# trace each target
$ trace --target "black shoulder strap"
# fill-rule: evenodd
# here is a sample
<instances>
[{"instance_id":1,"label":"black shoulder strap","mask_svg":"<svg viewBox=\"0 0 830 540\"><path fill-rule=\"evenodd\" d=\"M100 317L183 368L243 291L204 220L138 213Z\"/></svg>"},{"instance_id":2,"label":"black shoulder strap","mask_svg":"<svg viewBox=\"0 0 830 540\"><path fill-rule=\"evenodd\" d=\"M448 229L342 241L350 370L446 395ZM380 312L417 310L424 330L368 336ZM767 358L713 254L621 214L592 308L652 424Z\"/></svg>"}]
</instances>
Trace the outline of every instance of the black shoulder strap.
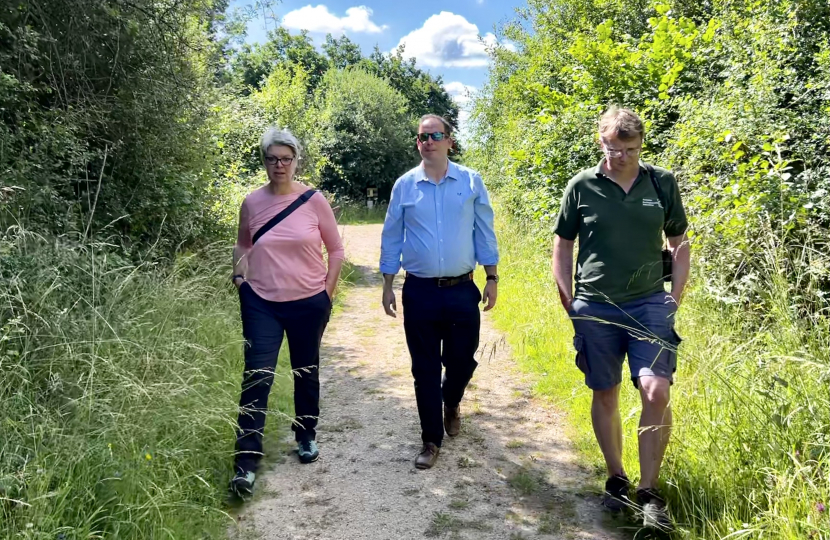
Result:
<instances>
[{"instance_id":1,"label":"black shoulder strap","mask_svg":"<svg viewBox=\"0 0 830 540\"><path fill-rule=\"evenodd\" d=\"M655 175L655 171L652 165L648 164L644 164L649 174L652 183L662 207L667 220L668 213L668 209L665 196L657 180Z\"/></svg>"},{"instance_id":2,"label":"black shoulder strap","mask_svg":"<svg viewBox=\"0 0 830 540\"><path fill-rule=\"evenodd\" d=\"M313 188L304 193L287 207L272 218L255 233L252 240L252 244L256 243L258 239L287 217L311 198L316 192Z\"/></svg>"}]
</instances>

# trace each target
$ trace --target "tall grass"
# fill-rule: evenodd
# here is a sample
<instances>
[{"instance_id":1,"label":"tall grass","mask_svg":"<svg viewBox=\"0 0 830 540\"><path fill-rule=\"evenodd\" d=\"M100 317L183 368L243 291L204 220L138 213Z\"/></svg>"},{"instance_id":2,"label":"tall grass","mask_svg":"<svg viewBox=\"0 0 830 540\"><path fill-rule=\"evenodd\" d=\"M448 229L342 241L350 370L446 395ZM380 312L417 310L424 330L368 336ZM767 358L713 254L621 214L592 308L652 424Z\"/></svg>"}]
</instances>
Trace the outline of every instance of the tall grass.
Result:
<instances>
[{"instance_id":1,"label":"tall grass","mask_svg":"<svg viewBox=\"0 0 830 540\"><path fill-rule=\"evenodd\" d=\"M819 313L808 318L796 316L780 269L788 262L785 252L770 242L752 263L762 271L765 306L750 310L745 305L727 305L707 293L705 276L696 275L677 317L678 331L684 339L679 352L679 365L672 396L675 424L662 478L673 512L681 527L678 538L830 539L830 330L827 317ZM537 230L502 221L499 226L502 255L499 305L493 313L498 325L506 331L522 369L535 374L536 391L567 412L570 433L580 454L597 472L597 489L601 488L604 465L593 435L590 418L591 395L574 363L573 328L560 304L551 275L549 241ZM624 464L629 475L638 476L637 429L640 408L639 397L632 385L624 383L620 402L625 434Z\"/></svg>"},{"instance_id":2,"label":"tall grass","mask_svg":"<svg viewBox=\"0 0 830 540\"><path fill-rule=\"evenodd\" d=\"M20 232L1 240L3 286L0 299L0 538L86 539L91 538L148 539L221 537L229 521L224 506L231 469L235 422L242 369L242 341L236 294L229 281L228 246L215 246L181 257L167 265L129 264L110 245L42 239ZM270 403L274 414L292 414L288 362L282 361ZM271 419L268 426L272 435L289 422Z\"/></svg>"}]
</instances>

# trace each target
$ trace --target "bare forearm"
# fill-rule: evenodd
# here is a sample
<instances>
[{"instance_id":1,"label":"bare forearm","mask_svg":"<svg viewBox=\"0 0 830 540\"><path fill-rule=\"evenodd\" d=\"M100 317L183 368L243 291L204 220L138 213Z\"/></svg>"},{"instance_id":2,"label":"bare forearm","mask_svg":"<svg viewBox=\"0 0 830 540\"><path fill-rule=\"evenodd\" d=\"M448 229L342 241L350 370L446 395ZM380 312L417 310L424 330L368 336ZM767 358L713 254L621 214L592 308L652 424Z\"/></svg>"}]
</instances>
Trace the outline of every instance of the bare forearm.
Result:
<instances>
[{"instance_id":1,"label":"bare forearm","mask_svg":"<svg viewBox=\"0 0 830 540\"><path fill-rule=\"evenodd\" d=\"M672 289L671 293L675 300L679 302L682 296L690 274L690 248L688 238L683 237L681 241L670 242L672 254Z\"/></svg>"},{"instance_id":2,"label":"bare forearm","mask_svg":"<svg viewBox=\"0 0 830 540\"><path fill-rule=\"evenodd\" d=\"M385 289L391 290L393 285L395 274L388 274L384 273L383 276L384 283L383 285Z\"/></svg>"},{"instance_id":3,"label":"bare forearm","mask_svg":"<svg viewBox=\"0 0 830 540\"><path fill-rule=\"evenodd\" d=\"M558 288L561 300L570 302L573 297L573 255L574 241L565 240L557 235L554 240L554 246L552 258L552 272Z\"/></svg>"},{"instance_id":4,"label":"bare forearm","mask_svg":"<svg viewBox=\"0 0 830 540\"><path fill-rule=\"evenodd\" d=\"M497 269L497 265L485 265L484 268L486 275L490 276L494 276L498 274Z\"/></svg>"}]
</instances>

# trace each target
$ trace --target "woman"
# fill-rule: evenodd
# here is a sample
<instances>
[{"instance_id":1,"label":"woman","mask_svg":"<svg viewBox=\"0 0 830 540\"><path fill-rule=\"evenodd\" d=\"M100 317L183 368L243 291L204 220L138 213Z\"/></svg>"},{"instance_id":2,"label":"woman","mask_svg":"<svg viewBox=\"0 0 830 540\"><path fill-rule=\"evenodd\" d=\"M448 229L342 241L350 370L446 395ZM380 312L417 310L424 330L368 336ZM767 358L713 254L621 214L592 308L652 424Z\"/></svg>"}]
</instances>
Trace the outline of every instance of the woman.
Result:
<instances>
[{"instance_id":1,"label":"woman","mask_svg":"<svg viewBox=\"0 0 830 540\"><path fill-rule=\"evenodd\" d=\"M247 195L241 206L237 242L234 248L234 282L239 292L243 327L245 364L238 422L235 464L236 473L230 488L241 497L252 493L256 470L262 454L262 438L269 395L283 334L287 335L294 382L295 419L292 425L301 463L310 463L318 459L315 430L319 413L319 350L322 336L330 315L331 303L343 262L344 252L332 209L324 196L293 180L302 151L300 144L290 132L271 128L261 138L261 152L269 183ZM328 261L327 267L322 252L322 243L326 246ZM280 213L284 219L274 225L274 218Z\"/></svg>"}]
</instances>

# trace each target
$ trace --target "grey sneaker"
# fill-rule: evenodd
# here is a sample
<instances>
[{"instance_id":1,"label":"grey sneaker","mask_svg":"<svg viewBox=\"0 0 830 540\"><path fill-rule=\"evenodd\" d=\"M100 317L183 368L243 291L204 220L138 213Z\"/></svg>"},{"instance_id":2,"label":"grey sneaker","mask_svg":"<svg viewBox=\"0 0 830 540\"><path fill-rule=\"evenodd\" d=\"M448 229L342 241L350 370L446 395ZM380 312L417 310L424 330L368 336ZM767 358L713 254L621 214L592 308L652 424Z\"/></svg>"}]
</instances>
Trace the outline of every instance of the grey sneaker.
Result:
<instances>
[{"instance_id":1,"label":"grey sneaker","mask_svg":"<svg viewBox=\"0 0 830 540\"><path fill-rule=\"evenodd\" d=\"M254 472L239 470L231 480L230 487L231 492L242 499L250 498L253 494L253 489L256 476Z\"/></svg>"},{"instance_id":2,"label":"grey sneaker","mask_svg":"<svg viewBox=\"0 0 830 540\"><path fill-rule=\"evenodd\" d=\"M619 512L631 505L629 494L630 481L625 475L615 475L607 479L602 503L605 507L613 512Z\"/></svg>"},{"instance_id":3,"label":"grey sneaker","mask_svg":"<svg viewBox=\"0 0 830 540\"><path fill-rule=\"evenodd\" d=\"M640 505L643 518L643 525L644 527L666 532L670 532L674 530L674 526L667 509L666 502L656 489L638 489L636 494L638 504Z\"/></svg>"},{"instance_id":4,"label":"grey sneaker","mask_svg":"<svg viewBox=\"0 0 830 540\"><path fill-rule=\"evenodd\" d=\"M303 440L298 442L298 453L300 462L305 464L317 461L319 457L319 452L315 440Z\"/></svg>"}]
</instances>

